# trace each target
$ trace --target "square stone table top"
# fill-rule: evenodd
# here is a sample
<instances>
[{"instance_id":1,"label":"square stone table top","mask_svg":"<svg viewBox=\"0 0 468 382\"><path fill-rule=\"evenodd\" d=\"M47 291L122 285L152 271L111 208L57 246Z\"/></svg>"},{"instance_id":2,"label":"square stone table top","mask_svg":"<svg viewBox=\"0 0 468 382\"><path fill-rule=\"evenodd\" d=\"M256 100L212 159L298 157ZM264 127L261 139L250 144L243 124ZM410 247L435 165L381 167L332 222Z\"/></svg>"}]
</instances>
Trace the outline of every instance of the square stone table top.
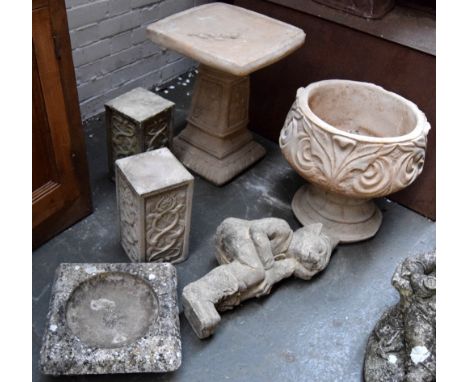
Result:
<instances>
[{"instance_id":1,"label":"square stone table top","mask_svg":"<svg viewBox=\"0 0 468 382\"><path fill-rule=\"evenodd\" d=\"M305 39L305 33L299 28L261 14L238 7L223 3L211 3L183 11L152 24L147 27L147 35L154 42L185 55L206 65L239 76L243 76L275 62L288 55L302 45Z\"/></svg>"},{"instance_id":2,"label":"square stone table top","mask_svg":"<svg viewBox=\"0 0 468 382\"><path fill-rule=\"evenodd\" d=\"M156 191L161 191L172 186L188 182L193 182L193 177L190 173L167 148L162 148L120 159L116 161L116 166L122 173L128 181L130 185L139 196L146 196Z\"/></svg>"},{"instance_id":3,"label":"square stone table top","mask_svg":"<svg viewBox=\"0 0 468 382\"><path fill-rule=\"evenodd\" d=\"M150 91L140 87L138 87L115 98L105 104L107 106L133 119L137 122L140 123L148 119L173 106L174 106L174 103Z\"/></svg>"},{"instance_id":4,"label":"square stone table top","mask_svg":"<svg viewBox=\"0 0 468 382\"><path fill-rule=\"evenodd\" d=\"M181 363L181 346L177 299L177 279L175 267L167 263L132 264L124 263L62 263L57 269L49 307L48 321L44 334L40 358L42 372L48 375L165 372L177 370Z\"/></svg>"}]
</instances>

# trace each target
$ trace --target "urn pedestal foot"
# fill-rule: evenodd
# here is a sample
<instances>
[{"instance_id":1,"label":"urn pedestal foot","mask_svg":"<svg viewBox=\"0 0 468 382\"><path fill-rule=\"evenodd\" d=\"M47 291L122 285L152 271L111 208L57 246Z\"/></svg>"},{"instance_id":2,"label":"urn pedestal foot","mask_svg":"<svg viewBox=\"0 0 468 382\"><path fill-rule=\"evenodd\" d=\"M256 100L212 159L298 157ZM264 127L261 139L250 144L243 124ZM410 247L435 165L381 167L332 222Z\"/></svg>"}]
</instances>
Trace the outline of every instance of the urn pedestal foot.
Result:
<instances>
[{"instance_id":1,"label":"urn pedestal foot","mask_svg":"<svg viewBox=\"0 0 468 382\"><path fill-rule=\"evenodd\" d=\"M294 196L292 203L292 208L295 215L302 225L306 225L319 222L323 224L324 228L324 232L338 239L342 243L349 243L356 242L368 239L374 236L380 227L382 220L382 213L372 200L365 200L346 197L322 190L307 183L299 189Z\"/></svg>"}]
</instances>

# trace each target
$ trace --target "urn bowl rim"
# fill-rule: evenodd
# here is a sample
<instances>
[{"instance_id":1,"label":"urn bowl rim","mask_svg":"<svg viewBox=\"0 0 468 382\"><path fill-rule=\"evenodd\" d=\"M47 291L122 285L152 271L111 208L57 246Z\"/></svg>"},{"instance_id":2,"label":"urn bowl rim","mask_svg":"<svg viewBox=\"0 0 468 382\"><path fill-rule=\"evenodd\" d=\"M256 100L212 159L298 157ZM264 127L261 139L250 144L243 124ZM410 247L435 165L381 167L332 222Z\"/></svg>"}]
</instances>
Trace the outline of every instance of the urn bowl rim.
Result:
<instances>
[{"instance_id":1,"label":"urn bowl rim","mask_svg":"<svg viewBox=\"0 0 468 382\"><path fill-rule=\"evenodd\" d=\"M313 124L331 134L344 136L357 141L370 143L391 144L415 140L422 136L427 136L430 126L424 113L412 102L405 98L378 85L368 82L338 79L333 79L314 82L304 88L302 87L297 90L297 104L305 118L309 119ZM411 126L407 126L403 134L394 134L387 136L377 136L369 134L356 133L344 130L324 120L316 111L311 109L311 104L313 97L327 88L332 89L351 89L360 92L365 92L382 98L382 103L388 102L400 109L395 111L404 113L408 116L407 121ZM361 111L356 110L357 114ZM386 105L382 105L382 109Z\"/></svg>"}]
</instances>

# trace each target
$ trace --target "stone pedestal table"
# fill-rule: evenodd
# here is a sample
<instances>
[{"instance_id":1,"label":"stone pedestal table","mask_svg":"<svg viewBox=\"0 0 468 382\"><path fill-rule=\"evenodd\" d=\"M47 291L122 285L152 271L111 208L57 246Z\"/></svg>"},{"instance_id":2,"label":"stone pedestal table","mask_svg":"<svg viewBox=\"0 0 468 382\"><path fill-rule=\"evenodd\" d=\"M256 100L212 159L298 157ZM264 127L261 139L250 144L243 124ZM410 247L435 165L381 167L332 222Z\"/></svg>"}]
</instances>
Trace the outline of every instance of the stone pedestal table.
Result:
<instances>
[{"instance_id":1,"label":"stone pedestal table","mask_svg":"<svg viewBox=\"0 0 468 382\"><path fill-rule=\"evenodd\" d=\"M247 129L249 100L249 74L275 62L288 55L304 43L305 33L299 28L248 10L222 3L212 3L189 9L147 26L148 36L153 42L178 52L200 62L199 70L186 128L174 139L173 148L175 154L187 167L217 185L223 185L265 155L265 149L253 140L251 132Z\"/></svg>"}]
</instances>

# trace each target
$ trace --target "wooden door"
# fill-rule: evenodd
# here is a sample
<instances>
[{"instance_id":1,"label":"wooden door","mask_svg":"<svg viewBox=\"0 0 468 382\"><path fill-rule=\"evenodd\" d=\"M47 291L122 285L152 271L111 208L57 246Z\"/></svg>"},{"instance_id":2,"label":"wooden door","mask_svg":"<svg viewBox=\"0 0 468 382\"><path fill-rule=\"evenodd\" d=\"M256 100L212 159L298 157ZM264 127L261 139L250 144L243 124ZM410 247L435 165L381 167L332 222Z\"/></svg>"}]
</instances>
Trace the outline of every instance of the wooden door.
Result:
<instances>
[{"instance_id":1,"label":"wooden door","mask_svg":"<svg viewBox=\"0 0 468 382\"><path fill-rule=\"evenodd\" d=\"M91 204L87 163L72 60L65 6L63 0L34 0L32 12L32 213L33 249L91 212Z\"/></svg>"}]
</instances>

